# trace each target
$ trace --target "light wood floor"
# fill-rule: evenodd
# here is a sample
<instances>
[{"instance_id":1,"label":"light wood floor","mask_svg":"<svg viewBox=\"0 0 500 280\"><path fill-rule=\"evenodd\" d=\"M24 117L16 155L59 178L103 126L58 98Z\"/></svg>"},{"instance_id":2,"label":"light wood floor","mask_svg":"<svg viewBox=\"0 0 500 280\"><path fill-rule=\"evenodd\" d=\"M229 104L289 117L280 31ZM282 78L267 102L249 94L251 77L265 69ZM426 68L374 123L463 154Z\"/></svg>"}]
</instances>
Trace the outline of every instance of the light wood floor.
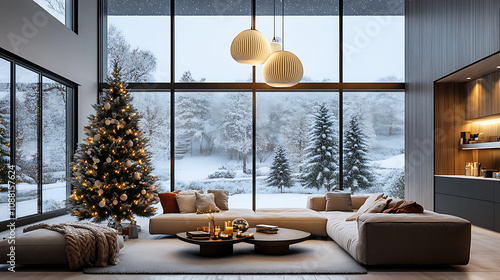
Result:
<instances>
[{"instance_id":1,"label":"light wood floor","mask_svg":"<svg viewBox=\"0 0 500 280\"><path fill-rule=\"evenodd\" d=\"M407 268L403 269L385 268L368 268L368 273L360 275L90 275L79 272L68 272L66 268L20 267L16 273L6 272L0 272L0 279L52 279L56 280L63 279L72 279L76 280L85 279L97 280L132 279L141 279L148 280L161 279L184 280L275 280L373 280L441 280L445 279L460 280L500 280L500 234L474 226L472 232L471 258L469 264L465 266L453 266L445 269L441 268L436 269L428 268ZM155 238L148 233L148 219L138 219L138 223L144 228L138 238ZM43 222L55 223L75 221L73 217L67 215L48 220ZM0 240L7 236L8 231L0 232ZM16 230L19 235L24 226Z\"/></svg>"}]
</instances>

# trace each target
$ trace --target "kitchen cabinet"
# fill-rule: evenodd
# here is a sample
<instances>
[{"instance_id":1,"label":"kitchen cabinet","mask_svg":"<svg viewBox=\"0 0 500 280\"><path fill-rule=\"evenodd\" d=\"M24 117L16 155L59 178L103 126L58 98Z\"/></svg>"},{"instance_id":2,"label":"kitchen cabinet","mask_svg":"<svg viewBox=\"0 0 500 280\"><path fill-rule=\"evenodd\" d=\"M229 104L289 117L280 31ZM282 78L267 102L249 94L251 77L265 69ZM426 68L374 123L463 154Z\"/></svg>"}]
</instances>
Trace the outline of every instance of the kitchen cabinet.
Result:
<instances>
[{"instance_id":1,"label":"kitchen cabinet","mask_svg":"<svg viewBox=\"0 0 500 280\"><path fill-rule=\"evenodd\" d=\"M441 213L455 215L469 220L473 225L500 232L500 180L479 178L460 176L441 176L437 175L435 178L435 211Z\"/></svg>"}]
</instances>

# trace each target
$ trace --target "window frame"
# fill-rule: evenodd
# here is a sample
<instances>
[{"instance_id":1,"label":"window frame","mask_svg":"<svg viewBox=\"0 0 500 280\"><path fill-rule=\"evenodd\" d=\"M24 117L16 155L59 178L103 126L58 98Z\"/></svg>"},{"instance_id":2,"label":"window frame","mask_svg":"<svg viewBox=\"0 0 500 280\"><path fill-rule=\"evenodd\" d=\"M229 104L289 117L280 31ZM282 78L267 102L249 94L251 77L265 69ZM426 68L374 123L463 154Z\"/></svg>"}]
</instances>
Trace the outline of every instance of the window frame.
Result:
<instances>
[{"instance_id":1,"label":"window frame","mask_svg":"<svg viewBox=\"0 0 500 280\"><path fill-rule=\"evenodd\" d=\"M0 58L7 61L10 65L10 131L10 165L16 165L16 115L16 65L38 74L38 85L39 105L40 109L37 124L38 135L37 138L37 167L38 171L37 196L37 213L19 218L14 208L15 217L11 216L9 220L0 221L0 226L7 226L12 220L16 221L16 225L20 226L46 219L66 214L69 209L66 207L58 210L43 212L43 201L43 182L42 178L43 174L42 150L42 112L43 112L42 99L43 92L42 81L44 76L67 87L66 122L66 167L66 176L68 179L71 172L69 164L72 160L77 143L77 132L78 123L77 113L78 103L77 105L78 95L77 84L61 76L16 55L4 50L0 47ZM68 181L66 185L66 192L65 196L69 197L71 190L71 185ZM17 184L15 183L15 190Z\"/></svg>"},{"instance_id":2,"label":"window frame","mask_svg":"<svg viewBox=\"0 0 500 280\"><path fill-rule=\"evenodd\" d=\"M256 210L256 159L256 92L312 92L316 91L327 92L335 92L339 99L339 131L343 131L343 101L344 92L406 92L406 82L353 82L347 83L343 82L344 54L343 49L344 39L344 0L339 0L339 28L338 32L339 40L339 77L338 82L310 82L300 83L292 87L284 88L273 88L264 83L256 83L256 66L252 66L252 82L243 83L237 82L214 82L188 83L176 82L175 75L175 45L176 41L175 28L175 0L170 0L170 82L128 83L128 90L136 92L146 91L151 92L170 92L170 101L175 100L175 92L217 92L226 91L230 92L239 91L252 92L252 200L252 209ZM98 100L104 90L109 86L104 82L107 71L106 45L107 39L107 0L99 0L99 62L98 77L99 75ZM171 191L175 191L175 102L171 102L171 132L170 187ZM251 0L251 26L255 28L256 16L256 0ZM343 135L339 133L339 157L343 159ZM343 175L343 165L339 163L339 172ZM343 179L339 182L341 191L343 188Z\"/></svg>"}]
</instances>

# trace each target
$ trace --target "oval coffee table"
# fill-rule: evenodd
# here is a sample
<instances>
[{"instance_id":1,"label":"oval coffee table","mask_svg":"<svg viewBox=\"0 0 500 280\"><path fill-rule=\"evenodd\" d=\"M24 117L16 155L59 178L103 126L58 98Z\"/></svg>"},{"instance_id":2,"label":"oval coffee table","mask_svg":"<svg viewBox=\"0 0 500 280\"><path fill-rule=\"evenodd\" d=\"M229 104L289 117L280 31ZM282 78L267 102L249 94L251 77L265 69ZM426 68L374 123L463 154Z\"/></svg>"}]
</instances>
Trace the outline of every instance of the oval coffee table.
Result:
<instances>
[{"instance_id":1,"label":"oval coffee table","mask_svg":"<svg viewBox=\"0 0 500 280\"><path fill-rule=\"evenodd\" d=\"M214 240L210 239L202 240L188 238L186 232L176 233L176 235L179 239L185 242L196 244L200 246L200 256L212 257L230 255L233 253L233 244L245 241L249 238L238 238L234 237L231 239L221 240L223 239Z\"/></svg>"},{"instance_id":2,"label":"oval coffee table","mask_svg":"<svg viewBox=\"0 0 500 280\"><path fill-rule=\"evenodd\" d=\"M250 232L254 233L254 238L245 240L245 242L254 244L254 249L256 253L272 255L283 255L289 253L289 245L297 243L307 240L311 235L310 233L298 230L288 229L284 228L280 228L276 234L271 234L256 232L256 228L251 228L246 232Z\"/></svg>"}]
</instances>

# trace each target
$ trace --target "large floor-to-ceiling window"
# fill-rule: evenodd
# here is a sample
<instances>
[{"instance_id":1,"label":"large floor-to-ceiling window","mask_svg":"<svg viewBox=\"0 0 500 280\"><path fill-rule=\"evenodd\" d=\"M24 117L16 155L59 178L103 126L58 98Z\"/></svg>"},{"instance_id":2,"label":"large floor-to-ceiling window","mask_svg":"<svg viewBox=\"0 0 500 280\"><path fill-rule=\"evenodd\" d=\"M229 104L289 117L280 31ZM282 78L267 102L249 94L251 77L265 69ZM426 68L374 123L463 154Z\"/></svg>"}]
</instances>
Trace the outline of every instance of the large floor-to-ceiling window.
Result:
<instances>
[{"instance_id":1,"label":"large floor-to-ceiling window","mask_svg":"<svg viewBox=\"0 0 500 280\"><path fill-rule=\"evenodd\" d=\"M227 1L169 0L133 1L103 0L103 81L100 88L105 89L104 79L114 62L120 62L134 97L134 103L143 115L141 126L149 140L149 150L153 158L154 172L163 191L178 189L227 189L231 196L229 203L233 207L304 207L307 195L339 189L359 193L384 192L404 197L404 1L344 1L254 0ZM235 63L228 51L232 40L238 33L253 25L271 41L273 37L301 59L304 67L304 77L298 86L283 89L271 88L263 83L261 66L254 67ZM272 180L274 170L281 164L287 164L290 179L281 185ZM325 163L317 160L316 150L332 159ZM318 119L324 120L326 124L318 124ZM326 129L326 134L317 132Z\"/></svg>"},{"instance_id":2,"label":"large floor-to-ceiling window","mask_svg":"<svg viewBox=\"0 0 500 280\"><path fill-rule=\"evenodd\" d=\"M18 59L2 53L0 57L0 223L12 218L19 219L36 219L43 215L53 214L66 208L65 201L69 192L68 171L69 161L72 154L74 139L73 113L74 103L74 85L67 81L43 70L29 63L22 62Z\"/></svg>"}]
</instances>

